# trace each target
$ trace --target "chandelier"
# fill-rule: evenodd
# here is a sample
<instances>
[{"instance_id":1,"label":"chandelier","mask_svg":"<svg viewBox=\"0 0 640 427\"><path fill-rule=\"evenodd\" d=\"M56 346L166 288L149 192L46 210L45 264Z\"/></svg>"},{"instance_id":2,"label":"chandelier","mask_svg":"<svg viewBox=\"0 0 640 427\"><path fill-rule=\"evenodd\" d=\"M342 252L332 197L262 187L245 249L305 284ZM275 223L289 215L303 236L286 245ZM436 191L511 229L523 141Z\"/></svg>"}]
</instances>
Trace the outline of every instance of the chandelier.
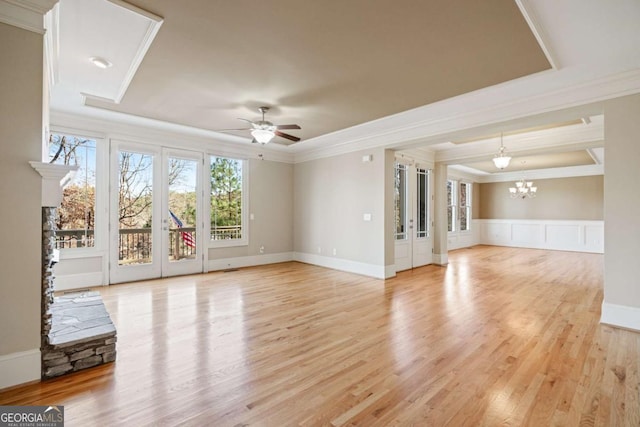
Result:
<instances>
[{"instance_id":1,"label":"chandelier","mask_svg":"<svg viewBox=\"0 0 640 427\"><path fill-rule=\"evenodd\" d=\"M509 194L511 198L521 198L523 199L528 198L532 198L536 197L537 187L534 187L532 181L525 181L523 178L515 183L515 187L509 187Z\"/></svg>"},{"instance_id":2,"label":"chandelier","mask_svg":"<svg viewBox=\"0 0 640 427\"><path fill-rule=\"evenodd\" d=\"M506 151L505 147L503 145L503 135L501 132L500 137L500 148L498 153L493 159L494 165L499 169L505 169L509 164L511 158Z\"/></svg>"}]
</instances>

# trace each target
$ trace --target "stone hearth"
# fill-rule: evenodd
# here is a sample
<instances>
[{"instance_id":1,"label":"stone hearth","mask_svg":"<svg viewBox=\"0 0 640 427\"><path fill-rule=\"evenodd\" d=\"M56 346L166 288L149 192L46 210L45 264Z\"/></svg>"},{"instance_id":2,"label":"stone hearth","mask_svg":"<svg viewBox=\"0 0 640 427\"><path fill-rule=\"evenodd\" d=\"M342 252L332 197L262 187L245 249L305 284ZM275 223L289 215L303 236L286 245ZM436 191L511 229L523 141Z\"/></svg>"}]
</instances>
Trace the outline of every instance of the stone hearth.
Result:
<instances>
[{"instance_id":1,"label":"stone hearth","mask_svg":"<svg viewBox=\"0 0 640 427\"><path fill-rule=\"evenodd\" d=\"M54 298L54 279L53 268L58 259L58 252L55 248L56 236L56 211L62 200L64 185L70 181L70 174L78 167L35 162L29 162L42 175L42 224L41 283L42 294L41 301L41 355L42 361L41 370L42 378L51 378L116 360L116 330L105 308L99 293L86 291L67 294Z\"/></svg>"},{"instance_id":2,"label":"stone hearth","mask_svg":"<svg viewBox=\"0 0 640 427\"><path fill-rule=\"evenodd\" d=\"M100 296L97 292L86 291L66 294L62 296L54 298L54 302L51 306L51 328L48 338L47 352L43 352L43 377L48 378L114 361L116 357L116 330L104 305Z\"/></svg>"}]
</instances>

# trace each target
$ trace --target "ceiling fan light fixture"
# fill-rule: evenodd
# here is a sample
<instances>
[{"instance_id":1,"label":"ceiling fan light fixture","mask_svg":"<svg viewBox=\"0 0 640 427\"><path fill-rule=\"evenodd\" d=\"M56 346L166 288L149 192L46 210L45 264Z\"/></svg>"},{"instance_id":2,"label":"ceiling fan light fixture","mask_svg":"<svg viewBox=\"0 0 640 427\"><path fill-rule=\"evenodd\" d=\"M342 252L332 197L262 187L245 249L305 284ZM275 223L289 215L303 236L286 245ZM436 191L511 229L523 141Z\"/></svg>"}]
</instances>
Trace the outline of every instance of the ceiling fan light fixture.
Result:
<instances>
[{"instance_id":1,"label":"ceiling fan light fixture","mask_svg":"<svg viewBox=\"0 0 640 427\"><path fill-rule=\"evenodd\" d=\"M256 141L260 143L264 144L268 143L274 138L275 134L274 132L264 129L255 129L251 131L251 134Z\"/></svg>"}]
</instances>

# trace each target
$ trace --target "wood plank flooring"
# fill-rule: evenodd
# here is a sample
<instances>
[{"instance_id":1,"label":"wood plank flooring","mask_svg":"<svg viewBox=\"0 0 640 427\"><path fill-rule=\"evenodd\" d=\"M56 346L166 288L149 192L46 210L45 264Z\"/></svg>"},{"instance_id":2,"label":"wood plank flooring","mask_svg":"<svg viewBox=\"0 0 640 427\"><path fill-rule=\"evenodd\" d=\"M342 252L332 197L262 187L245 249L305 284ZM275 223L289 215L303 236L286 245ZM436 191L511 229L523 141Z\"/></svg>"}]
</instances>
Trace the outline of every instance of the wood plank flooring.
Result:
<instances>
[{"instance_id":1,"label":"wood plank flooring","mask_svg":"<svg viewBox=\"0 0 640 427\"><path fill-rule=\"evenodd\" d=\"M99 288L119 333L117 362L58 379L0 391L0 405L64 404L67 426L209 425L214 426L379 426L402 425L433 426L640 426L640 334L599 324L603 276L603 255L480 246L450 253L448 268L429 266L401 273L394 279L383 281L297 263L291 263Z\"/></svg>"}]
</instances>

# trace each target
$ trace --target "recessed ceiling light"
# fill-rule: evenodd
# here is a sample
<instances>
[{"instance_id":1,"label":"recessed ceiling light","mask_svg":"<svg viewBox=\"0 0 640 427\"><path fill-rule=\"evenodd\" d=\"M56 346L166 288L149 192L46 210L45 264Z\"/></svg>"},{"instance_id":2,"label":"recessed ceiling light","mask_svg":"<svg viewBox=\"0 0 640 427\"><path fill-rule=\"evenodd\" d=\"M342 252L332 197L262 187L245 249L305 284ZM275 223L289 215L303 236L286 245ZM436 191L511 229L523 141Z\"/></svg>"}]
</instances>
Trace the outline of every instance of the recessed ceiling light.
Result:
<instances>
[{"instance_id":1,"label":"recessed ceiling light","mask_svg":"<svg viewBox=\"0 0 640 427\"><path fill-rule=\"evenodd\" d=\"M94 65L100 68L105 69L111 67L113 64L109 61L103 58L99 57L91 57L90 60Z\"/></svg>"}]
</instances>

